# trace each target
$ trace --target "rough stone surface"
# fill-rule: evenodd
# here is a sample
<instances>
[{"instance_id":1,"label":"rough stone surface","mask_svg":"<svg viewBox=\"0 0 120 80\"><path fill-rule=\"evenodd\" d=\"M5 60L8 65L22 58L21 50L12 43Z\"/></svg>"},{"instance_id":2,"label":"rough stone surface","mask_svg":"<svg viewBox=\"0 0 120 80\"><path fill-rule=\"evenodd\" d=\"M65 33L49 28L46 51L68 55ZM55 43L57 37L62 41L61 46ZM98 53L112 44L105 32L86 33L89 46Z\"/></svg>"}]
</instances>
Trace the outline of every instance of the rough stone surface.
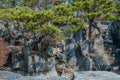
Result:
<instances>
[{"instance_id":1,"label":"rough stone surface","mask_svg":"<svg viewBox=\"0 0 120 80\"><path fill-rule=\"evenodd\" d=\"M105 71L89 71L83 72L85 71L81 72L74 72L74 80L120 80L120 76L114 73Z\"/></svg>"},{"instance_id":2,"label":"rough stone surface","mask_svg":"<svg viewBox=\"0 0 120 80\"><path fill-rule=\"evenodd\" d=\"M33 76L35 77L31 76L26 76L19 79L20 80L45 80L47 79L43 76Z\"/></svg>"},{"instance_id":3,"label":"rough stone surface","mask_svg":"<svg viewBox=\"0 0 120 80\"><path fill-rule=\"evenodd\" d=\"M16 73L5 71L0 71L0 80L2 79L5 80L13 80L21 77L21 75Z\"/></svg>"},{"instance_id":4,"label":"rough stone surface","mask_svg":"<svg viewBox=\"0 0 120 80\"><path fill-rule=\"evenodd\" d=\"M120 75L117 75L116 73L104 71L83 71L81 72L74 72L74 75L73 80L120 80ZM48 77L46 75L42 74L40 74L36 76L22 76L19 74L11 72L5 71L0 71L0 80L18 80L16 79L21 80L72 80L68 78L67 79L64 75L64 77L62 76L52 76L52 75Z\"/></svg>"},{"instance_id":5,"label":"rough stone surface","mask_svg":"<svg viewBox=\"0 0 120 80\"><path fill-rule=\"evenodd\" d=\"M70 80L70 79L63 77L58 76L54 76L52 77L51 77L47 80Z\"/></svg>"}]
</instances>

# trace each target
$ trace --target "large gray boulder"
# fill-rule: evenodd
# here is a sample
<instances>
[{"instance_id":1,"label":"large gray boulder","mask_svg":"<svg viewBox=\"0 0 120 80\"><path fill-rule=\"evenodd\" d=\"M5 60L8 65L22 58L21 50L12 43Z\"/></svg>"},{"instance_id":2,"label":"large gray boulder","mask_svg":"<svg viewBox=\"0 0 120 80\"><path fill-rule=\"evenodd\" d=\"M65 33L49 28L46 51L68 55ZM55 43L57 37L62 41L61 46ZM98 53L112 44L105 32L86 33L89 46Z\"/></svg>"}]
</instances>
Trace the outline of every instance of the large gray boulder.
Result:
<instances>
[{"instance_id":1,"label":"large gray boulder","mask_svg":"<svg viewBox=\"0 0 120 80\"><path fill-rule=\"evenodd\" d=\"M53 76L48 79L49 80L69 80L71 79L59 76Z\"/></svg>"},{"instance_id":2,"label":"large gray boulder","mask_svg":"<svg viewBox=\"0 0 120 80\"><path fill-rule=\"evenodd\" d=\"M47 80L46 77L42 76L25 76L23 77L22 77L18 80Z\"/></svg>"},{"instance_id":3,"label":"large gray boulder","mask_svg":"<svg viewBox=\"0 0 120 80\"><path fill-rule=\"evenodd\" d=\"M16 73L5 71L0 71L0 80L2 79L5 80L13 80L17 79L21 77L21 75Z\"/></svg>"},{"instance_id":4,"label":"large gray boulder","mask_svg":"<svg viewBox=\"0 0 120 80\"><path fill-rule=\"evenodd\" d=\"M104 71L85 71L87 72L84 71L82 72L74 72L74 80L120 80L120 75L118 75L115 73Z\"/></svg>"},{"instance_id":5,"label":"large gray boulder","mask_svg":"<svg viewBox=\"0 0 120 80\"><path fill-rule=\"evenodd\" d=\"M53 76L49 77L43 76L25 76L19 79L20 80L71 80L69 79L64 77L58 76Z\"/></svg>"}]
</instances>

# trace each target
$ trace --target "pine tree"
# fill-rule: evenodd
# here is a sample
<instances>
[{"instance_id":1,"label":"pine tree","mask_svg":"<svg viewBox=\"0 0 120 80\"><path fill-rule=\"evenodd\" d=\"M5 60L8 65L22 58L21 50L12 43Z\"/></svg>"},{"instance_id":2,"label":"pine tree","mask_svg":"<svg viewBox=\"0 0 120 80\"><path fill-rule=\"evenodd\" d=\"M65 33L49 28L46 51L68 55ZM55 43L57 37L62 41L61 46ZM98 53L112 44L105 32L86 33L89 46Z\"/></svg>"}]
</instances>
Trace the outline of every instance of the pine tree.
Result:
<instances>
[{"instance_id":1,"label":"pine tree","mask_svg":"<svg viewBox=\"0 0 120 80\"><path fill-rule=\"evenodd\" d=\"M83 19L87 19L89 23L89 31L88 36L90 40L91 36L91 32L92 33L91 29L93 28L92 24L94 23L95 19L100 18L100 19L109 20L114 20L115 18L113 15L115 11L115 7L114 0L74 0L73 4L72 2L73 10L79 12L84 12L84 14L82 16Z\"/></svg>"}]
</instances>

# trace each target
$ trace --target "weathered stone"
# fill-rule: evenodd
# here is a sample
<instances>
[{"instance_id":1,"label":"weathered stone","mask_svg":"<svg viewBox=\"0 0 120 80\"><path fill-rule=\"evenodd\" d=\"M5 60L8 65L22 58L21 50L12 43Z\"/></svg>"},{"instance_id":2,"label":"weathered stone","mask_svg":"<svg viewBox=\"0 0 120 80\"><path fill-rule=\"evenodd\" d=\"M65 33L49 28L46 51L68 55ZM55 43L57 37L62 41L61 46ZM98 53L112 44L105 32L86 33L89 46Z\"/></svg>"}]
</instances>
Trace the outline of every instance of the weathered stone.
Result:
<instances>
[{"instance_id":1,"label":"weathered stone","mask_svg":"<svg viewBox=\"0 0 120 80\"><path fill-rule=\"evenodd\" d=\"M51 56L53 56L53 50L52 46L48 46L48 50L47 54Z\"/></svg>"},{"instance_id":2,"label":"weathered stone","mask_svg":"<svg viewBox=\"0 0 120 80\"><path fill-rule=\"evenodd\" d=\"M35 65L37 73L39 71L43 71L45 66L44 67L45 61L45 57L44 53L38 52L37 51L34 55L35 57L35 61L34 65Z\"/></svg>"},{"instance_id":3,"label":"weathered stone","mask_svg":"<svg viewBox=\"0 0 120 80\"><path fill-rule=\"evenodd\" d=\"M21 52L17 52L19 53L14 54L14 58L13 62L14 60L13 65L14 70L15 68L19 68L21 70L23 66L23 53Z\"/></svg>"},{"instance_id":4,"label":"weathered stone","mask_svg":"<svg viewBox=\"0 0 120 80\"><path fill-rule=\"evenodd\" d=\"M74 57L76 56L72 57L70 61L66 64L68 64L67 68L69 69L70 67L73 71L76 70L76 66L77 60L76 62L76 57Z\"/></svg>"},{"instance_id":5,"label":"weathered stone","mask_svg":"<svg viewBox=\"0 0 120 80\"><path fill-rule=\"evenodd\" d=\"M93 48L97 51L101 49L102 50L104 50L104 46L102 37L100 36L98 36L94 41L94 43Z\"/></svg>"},{"instance_id":6,"label":"weathered stone","mask_svg":"<svg viewBox=\"0 0 120 80\"><path fill-rule=\"evenodd\" d=\"M51 77L47 80L70 80L70 79L63 77L58 76L54 76L52 77Z\"/></svg>"},{"instance_id":7,"label":"weathered stone","mask_svg":"<svg viewBox=\"0 0 120 80\"><path fill-rule=\"evenodd\" d=\"M44 76L25 76L19 79L20 80L46 80L48 79Z\"/></svg>"},{"instance_id":8,"label":"weathered stone","mask_svg":"<svg viewBox=\"0 0 120 80\"><path fill-rule=\"evenodd\" d=\"M16 73L4 71L0 71L0 78L4 80L14 80L21 77L21 75Z\"/></svg>"},{"instance_id":9,"label":"weathered stone","mask_svg":"<svg viewBox=\"0 0 120 80\"><path fill-rule=\"evenodd\" d=\"M73 73L68 72L64 72L62 75L62 76L71 80L73 79Z\"/></svg>"},{"instance_id":10,"label":"weathered stone","mask_svg":"<svg viewBox=\"0 0 120 80\"><path fill-rule=\"evenodd\" d=\"M57 76L58 76L57 71L55 70L50 70L52 71L48 71L45 75L46 77Z\"/></svg>"},{"instance_id":11,"label":"weathered stone","mask_svg":"<svg viewBox=\"0 0 120 80\"><path fill-rule=\"evenodd\" d=\"M64 63L57 63L56 66L56 71L59 73L63 73L63 71L64 71L66 67Z\"/></svg>"},{"instance_id":12,"label":"weathered stone","mask_svg":"<svg viewBox=\"0 0 120 80\"><path fill-rule=\"evenodd\" d=\"M120 76L116 74L111 72L101 71L89 71L83 72L85 71L81 72L74 72L74 79L72 80L120 80ZM112 76L111 77L111 75L112 75Z\"/></svg>"},{"instance_id":13,"label":"weathered stone","mask_svg":"<svg viewBox=\"0 0 120 80\"><path fill-rule=\"evenodd\" d=\"M60 47L59 47L63 53L65 50L65 41L62 40L60 43Z\"/></svg>"},{"instance_id":14,"label":"weathered stone","mask_svg":"<svg viewBox=\"0 0 120 80\"><path fill-rule=\"evenodd\" d=\"M111 71L112 67L111 65L104 65L102 69L104 71Z\"/></svg>"},{"instance_id":15,"label":"weathered stone","mask_svg":"<svg viewBox=\"0 0 120 80\"><path fill-rule=\"evenodd\" d=\"M77 31L74 35L75 42L82 42L83 38L83 34L82 30L78 30L80 31Z\"/></svg>"},{"instance_id":16,"label":"weathered stone","mask_svg":"<svg viewBox=\"0 0 120 80\"><path fill-rule=\"evenodd\" d=\"M73 39L68 39L66 42L65 48L65 52L67 56L67 61L69 62L72 58L73 57L75 56L75 40Z\"/></svg>"},{"instance_id":17,"label":"weathered stone","mask_svg":"<svg viewBox=\"0 0 120 80\"><path fill-rule=\"evenodd\" d=\"M59 52L57 52L57 60L60 62L66 62L66 55Z\"/></svg>"},{"instance_id":18,"label":"weathered stone","mask_svg":"<svg viewBox=\"0 0 120 80\"><path fill-rule=\"evenodd\" d=\"M90 43L87 39L81 47L82 52L84 56L87 54L88 54L90 45Z\"/></svg>"},{"instance_id":19,"label":"weathered stone","mask_svg":"<svg viewBox=\"0 0 120 80\"><path fill-rule=\"evenodd\" d=\"M93 65L92 67L93 62L91 58L89 57L87 57L85 63L86 72L87 71L92 71Z\"/></svg>"},{"instance_id":20,"label":"weathered stone","mask_svg":"<svg viewBox=\"0 0 120 80\"><path fill-rule=\"evenodd\" d=\"M95 68L98 70L101 70L101 66L104 64L103 57L99 55L95 55L93 58L94 64L95 64Z\"/></svg>"},{"instance_id":21,"label":"weathered stone","mask_svg":"<svg viewBox=\"0 0 120 80\"><path fill-rule=\"evenodd\" d=\"M30 72L36 71L31 67L33 67L32 62L32 57L31 59L32 53L32 42L30 41L26 41L24 44L23 48L24 60L24 65L25 71Z\"/></svg>"}]
</instances>

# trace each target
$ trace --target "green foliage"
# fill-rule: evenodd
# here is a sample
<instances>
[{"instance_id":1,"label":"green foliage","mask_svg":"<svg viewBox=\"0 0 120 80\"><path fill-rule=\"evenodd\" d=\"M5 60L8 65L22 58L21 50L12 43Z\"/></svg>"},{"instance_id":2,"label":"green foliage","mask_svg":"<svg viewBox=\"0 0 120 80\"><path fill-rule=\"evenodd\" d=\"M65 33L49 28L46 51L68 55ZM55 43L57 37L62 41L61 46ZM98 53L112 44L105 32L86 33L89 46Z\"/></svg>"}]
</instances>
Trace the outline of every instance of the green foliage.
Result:
<instances>
[{"instance_id":1,"label":"green foliage","mask_svg":"<svg viewBox=\"0 0 120 80\"><path fill-rule=\"evenodd\" d=\"M29 7L25 6L17 6L12 8L4 9L0 9L0 15L1 13L0 18L2 20L6 20L11 22L14 21L22 22L24 25L25 29L31 29L31 31L34 31L40 33L44 33L48 35L54 36L55 39L66 39L66 37L60 35L63 35L65 33L69 33L74 32L85 27L84 22L79 18L75 18L74 15L72 7L61 4L60 5L56 5L50 9L49 9L38 11L32 9L28 6ZM70 26L65 29L61 29L62 25L63 27L64 25L68 25Z\"/></svg>"},{"instance_id":2,"label":"green foliage","mask_svg":"<svg viewBox=\"0 0 120 80\"><path fill-rule=\"evenodd\" d=\"M80 14L82 17L81 18L86 20L86 18L89 22L89 26L88 35L87 35L89 38L90 40L91 38L92 33L91 35L91 29L94 27L90 24L93 24L94 20L98 19L98 18L102 20L102 19L107 20L114 20L116 17L113 15L116 10L115 11L115 7L114 0L74 0L74 2L72 4L72 9L75 11L79 12L83 12L85 14ZM71 31L73 30L72 28Z\"/></svg>"},{"instance_id":3,"label":"green foliage","mask_svg":"<svg viewBox=\"0 0 120 80\"><path fill-rule=\"evenodd\" d=\"M108 13L104 16L102 16L106 19L112 21L116 20L116 16L112 16L114 15L110 13Z\"/></svg>"},{"instance_id":4,"label":"green foliage","mask_svg":"<svg viewBox=\"0 0 120 80\"><path fill-rule=\"evenodd\" d=\"M117 2L116 5L116 12L115 10L116 14L116 19L120 19L120 2Z\"/></svg>"},{"instance_id":5,"label":"green foliage","mask_svg":"<svg viewBox=\"0 0 120 80\"><path fill-rule=\"evenodd\" d=\"M75 24L68 25L70 26L69 27L64 29L63 31L69 33L73 33L81 29L84 29L86 25L84 21L80 20L82 21L80 21Z\"/></svg>"},{"instance_id":6,"label":"green foliage","mask_svg":"<svg viewBox=\"0 0 120 80\"><path fill-rule=\"evenodd\" d=\"M84 2L77 2L79 1L72 3L72 10L76 10L74 11L78 10L82 10L83 6L82 7L83 3Z\"/></svg>"},{"instance_id":7,"label":"green foliage","mask_svg":"<svg viewBox=\"0 0 120 80\"><path fill-rule=\"evenodd\" d=\"M72 9L65 5L61 4L60 5L54 6L53 11L56 12L56 15L63 16L73 16L73 12Z\"/></svg>"},{"instance_id":8,"label":"green foliage","mask_svg":"<svg viewBox=\"0 0 120 80\"><path fill-rule=\"evenodd\" d=\"M103 12L93 12L89 13L85 13L84 16L83 14L84 18L92 19L91 18L101 17L102 13Z\"/></svg>"},{"instance_id":9,"label":"green foliage","mask_svg":"<svg viewBox=\"0 0 120 80\"><path fill-rule=\"evenodd\" d=\"M63 25L61 24L66 24L67 22L67 17L63 16L55 16L53 23L56 24Z\"/></svg>"},{"instance_id":10,"label":"green foliage","mask_svg":"<svg viewBox=\"0 0 120 80\"><path fill-rule=\"evenodd\" d=\"M68 39L68 37L64 36L56 36L55 39L58 40L64 40Z\"/></svg>"},{"instance_id":11,"label":"green foliage","mask_svg":"<svg viewBox=\"0 0 120 80\"><path fill-rule=\"evenodd\" d=\"M103 16L108 15L108 14L106 13L111 13L112 14L114 12L115 8L114 0L75 0L75 2L73 2L72 6L74 6L72 7L78 11L82 10L82 11L86 13L82 16L85 16L83 17L89 19L94 18L98 18L99 17L109 19ZM110 16L106 16L108 17Z\"/></svg>"},{"instance_id":12,"label":"green foliage","mask_svg":"<svg viewBox=\"0 0 120 80\"><path fill-rule=\"evenodd\" d=\"M60 33L59 28L53 25L49 24L47 24L49 25L46 24L42 25L42 27L38 29L35 30L35 32L45 33L49 35L54 35L52 34L57 35Z\"/></svg>"}]
</instances>

